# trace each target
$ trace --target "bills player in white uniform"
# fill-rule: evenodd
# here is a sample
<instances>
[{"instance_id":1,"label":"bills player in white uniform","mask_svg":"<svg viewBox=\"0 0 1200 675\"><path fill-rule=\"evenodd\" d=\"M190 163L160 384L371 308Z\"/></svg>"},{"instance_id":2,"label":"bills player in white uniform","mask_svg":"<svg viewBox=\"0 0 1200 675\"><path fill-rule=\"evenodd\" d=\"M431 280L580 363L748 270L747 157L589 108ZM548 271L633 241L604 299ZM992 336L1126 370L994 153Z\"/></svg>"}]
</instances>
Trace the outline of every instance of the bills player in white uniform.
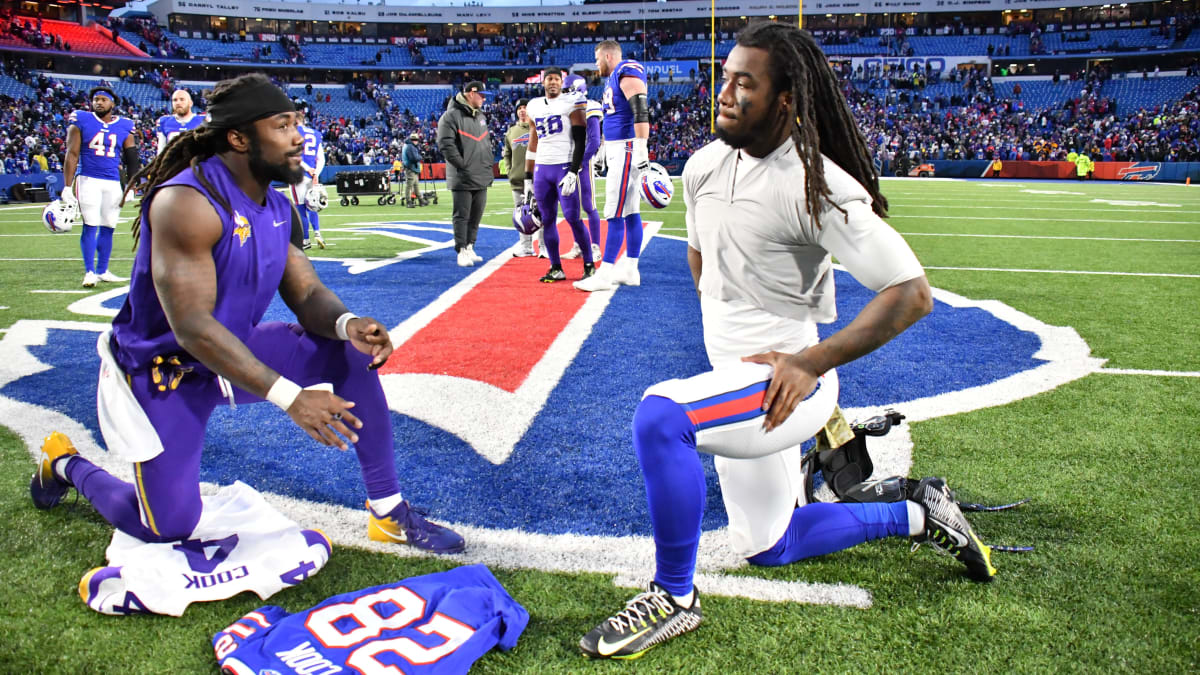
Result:
<instances>
[{"instance_id":1,"label":"bills player in white uniform","mask_svg":"<svg viewBox=\"0 0 1200 675\"><path fill-rule=\"evenodd\" d=\"M989 549L978 541L941 479L922 479L916 489L887 503L806 503L799 445L826 425L838 400L837 368L877 349L932 310L932 296L922 268L906 242L881 217L887 210L868 151L823 54L809 34L784 23L764 22L744 28L725 64L725 81L719 95L718 139L692 155L683 172L689 263L700 297L705 345L713 370L694 377L651 386L633 417L633 442L645 480L656 547L656 572L649 588L582 638L581 650L590 657L635 658L655 645L697 628L702 618L693 580L707 490L699 452L715 455L733 548L755 565L781 565L888 536L935 542L954 554L977 582L992 579ZM836 320L831 253L860 282L878 293L850 324L822 341L816 325Z\"/></svg>"},{"instance_id":2,"label":"bills player in white uniform","mask_svg":"<svg viewBox=\"0 0 1200 675\"><path fill-rule=\"evenodd\" d=\"M69 202L77 201L83 223L80 242L85 271L82 286L93 287L99 282L126 281L108 269L114 233L124 195L121 178L121 162L125 163L127 177L136 174L140 167L133 120L114 114L118 98L111 88L99 85L90 91L91 111L75 110L69 116L62 200Z\"/></svg>"},{"instance_id":3,"label":"bills player in white uniform","mask_svg":"<svg viewBox=\"0 0 1200 675\"><path fill-rule=\"evenodd\" d=\"M605 207L604 214L607 221L607 235L604 250L604 265L595 277L574 283L576 288L586 291L612 290L619 284L640 286L638 264L642 243L642 225L638 184L640 176L648 167L649 114L645 68L638 62L622 58L622 48L618 42L607 40L598 43L595 49L597 72L607 79L603 101L604 116L603 131L607 170ZM615 265L623 243L626 253L619 265Z\"/></svg>"},{"instance_id":4,"label":"bills player in white uniform","mask_svg":"<svg viewBox=\"0 0 1200 675\"><path fill-rule=\"evenodd\" d=\"M157 142L156 147L156 154L161 154L168 143L181 133L195 129L205 122L207 116L195 114L193 110L193 101L189 92L184 89L179 89L172 93L171 102L172 114L160 117L156 125Z\"/></svg>"},{"instance_id":5,"label":"bills player in white uniform","mask_svg":"<svg viewBox=\"0 0 1200 675\"><path fill-rule=\"evenodd\" d=\"M307 114L309 109L307 103L302 103L297 107L298 119L298 129L304 141L301 163L305 176L300 182L289 187L293 201L299 214L303 227L304 249L309 249L311 245L309 235L310 226L312 231L312 239L322 250L327 246L320 233L319 214L307 206L307 193L319 181L319 177L325 165L325 156L320 133L308 123Z\"/></svg>"},{"instance_id":6,"label":"bills player in white uniform","mask_svg":"<svg viewBox=\"0 0 1200 675\"><path fill-rule=\"evenodd\" d=\"M550 258L551 267L540 280L547 283L565 280L566 276L562 269L557 228L557 210L560 205L577 243L581 243L584 250L584 280L595 273L589 235L582 222L579 178L583 165L586 136L585 122L586 98L576 93L563 92L563 73L558 67L547 67L543 73L543 84L547 95L531 100L526 109L531 123L530 141L526 155L526 174L525 187L527 199L538 211L543 225L545 250Z\"/></svg>"}]
</instances>

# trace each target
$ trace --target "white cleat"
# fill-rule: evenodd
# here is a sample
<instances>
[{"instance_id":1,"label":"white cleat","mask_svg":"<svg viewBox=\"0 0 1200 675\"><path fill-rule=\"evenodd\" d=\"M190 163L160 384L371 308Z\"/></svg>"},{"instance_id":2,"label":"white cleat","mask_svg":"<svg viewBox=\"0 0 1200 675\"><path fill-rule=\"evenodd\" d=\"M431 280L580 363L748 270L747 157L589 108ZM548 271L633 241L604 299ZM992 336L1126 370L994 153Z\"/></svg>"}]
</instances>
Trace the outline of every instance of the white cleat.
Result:
<instances>
[{"instance_id":1,"label":"white cleat","mask_svg":"<svg viewBox=\"0 0 1200 675\"><path fill-rule=\"evenodd\" d=\"M99 281L100 277L93 272L86 272L83 278L82 286L88 288L95 287Z\"/></svg>"},{"instance_id":2,"label":"white cleat","mask_svg":"<svg viewBox=\"0 0 1200 675\"><path fill-rule=\"evenodd\" d=\"M104 282L119 282L128 281L128 279L115 275L112 271L107 271L97 276L98 280Z\"/></svg>"},{"instance_id":3,"label":"white cleat","mask_svg":"<svg viewBox=\"0 0 1200 675\"><path fill-rule=\"evenodd\" d=\"M321 250L326 248L326 243L322 237L319 232L313 234L313 240Z\"/></svg>"},{"instance_id":4,"label":"white cleat","mask_svg":"<svg viewBox=\"0 0 1200 675\"><path fill-rule=\"evenodd\" d=\"M572 283L576 289L587 292L608 291L615 290L617 287L609 277L609 271L613 267L607 265L596 270L596 273L589 277Z\"/></svg>"},{"instance_id":5,"label":"white cleat","mask_svg":"<svg viewBox=\"0 0 1200 675\"><path fill-rule=\"evenodd\" d=\"M591 244L594 265L595 264L598 266L602 263L603 253L599 245L595 243Z\"/></svg>"},{"instance_id":6,"label":"white cleat","mask_svg":"<svg viewBox=\"0 0 1200 675\"><path fill-rule=\"evenodd\" d=\"M638 259L634 258L623 258L614 265L616 269L613 275L613 281L618 284L629 286L640 286L640 273L638 269Z\"/></svg>"},{"instance_id":7,"label":"white cleat","mask_svg":"<svg viewBox=\"0 0 1200 675\"><path fill-rule=\"evenodd\" d=\"M561 256L564 259L575 259L579 257L582 253L580 246L576 243L569 251Z\"/></svg>"},{"instance_id":8,"label":"white cleat","mask_svg":"<svg viewBox=\"0 0 1200 675\"><path fill-rule=\"evenodd\" d=\"M473 262L483 262L483 257L478 255L474 250L473 244L467 246L465 250L468 252L470 257Z\"/></svg>"},{"instance_id":9,"label":"white cleat","mask_svg":"<svg viewBox=\"0 0 1200 675\"><path fill-rule=\"evenodd\" d=\"M457 257L457 264L461 267L469 267L474 265L474 261L466 247L458 252Z\"/></svg>"}]
</instances>

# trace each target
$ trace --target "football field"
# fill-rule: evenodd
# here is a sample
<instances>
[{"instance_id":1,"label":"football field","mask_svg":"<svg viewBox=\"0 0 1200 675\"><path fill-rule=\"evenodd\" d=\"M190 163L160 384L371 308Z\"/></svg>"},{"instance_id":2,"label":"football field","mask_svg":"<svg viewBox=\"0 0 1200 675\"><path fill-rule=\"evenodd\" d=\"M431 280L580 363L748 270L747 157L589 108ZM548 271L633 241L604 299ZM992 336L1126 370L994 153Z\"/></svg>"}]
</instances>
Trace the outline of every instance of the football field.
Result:
<instances>
[{"instance_id":1,"label":"football field","mask_svg":"<svg viewBox=\"0 0 1200 675\"><path fill-rule=\"evenodd\" d=\"M893 224L922 261L939 302L927 322L938 339L901 362L842 367L844 399L856 375L882 392L871 401L909 401L912 476L944 475L964 500L998 503L1029 497L1032 502L1010 512L967 514L984 542L1035 546L1033 553L992 555L999 574L991 585L972 584L952 558L890 538L780 568L735 567L713 575L713 593L701 583L703 626L631 662L589 662L577 650L580 637L634 594L623 577L599 565L556 565L488 552L542 537L556 526L509 517L506 538L468 527L483 551L468 562L485 562L532 618L514 651L488 653L473 668L478 673L1131 672L1195 672L1200 666L1200 496L1200 188L1183 185L897 179L883 182ZM75 586L87 570L102 565L111 530L85 501L71 496L54 511L38 512L27 494L37 438L65 415L92 429L84 402L95 396L95 329L119 300L121 283L83 290L78 234L49 234L40 223L40 207L0 207L0 485L0 517L9 525L0 552L0 672L77 673L215 673L211 636L264 603L299 612L332 595L453 567L463 560L389 554L357 532L333 535L334 553L321 573L264 601L246 593L222 602L192 605L183 617L98 615L81 602ZM342 259L316 266L335 292L385 294L399 302L419 285L406 276L412 260L438 261L453 270L453 247L445 248L451 196L439 187L439 205L415 209L377 205L371 196L357 206L332 205L320 215L328 249L309 251L313 258ZM629 413L645 385L604 381L604 354L582 338L567 371L587 362L596 384L572 388L573 406L601 408L613 400L611 429L581 430L582 440L543 432L559 420L533 424L539 451L578 469L578 481L608 479L607 464L625 466L622 487L633 501L611 506L613 538L594 537L598 557L625 546L647 552L645 506L628 437ZM669 208L644 214L657 229L642 266L643 286L619 289L597 315L641 316L654 339L623 353L630 369L657 372L674 336L652 325L683 314L697 331L695 296L661 294L692 284L681 259L686 231L679 179ZM1030 370L1068 348L1077 352L1071 371L1031 370L1021 391L1003 389L1007 371L984 388L973 363L994 363L1018 334L1031 341ZM506 242L515 242L507 182L490 190L478 252L498 267L507 261ZM937 413L918 395L888 399L887 392L926 376L924 362L954 364L937 372L938 383L975 392L972 401ZM856 604L734 590L744 587L852 589L867 600ZM520 295L477 322L479 343L504 334L524 296ZM115 240L112 270L127 277L132 264L127 206ZM578 508L533 490L515 514ZM51 326L46 350L28 348L44 365L19 360L31 327ZM462 501L500 500L480 483L460 491ZM321 453L298 454L312 473L328 470ZM236 452L229 474L270 493L273 478L260 484L240 473ZM369 271L386 266L392 276L373 289ZM450 443L441 429L427 433L431 449ZM546 490L568 495L582 487L565 481ZM253 406L282 426L284 416L268 406ZM677 333L680 344L696 345L699 335ZM442 494L435 516L456 499ZM291 496L319 501L315 489ZM523 260L540 275L543 261ZM966 319L939 323L938 314ZM541 292L533 274L529 293Z\"/></svg>"}]
</instances>

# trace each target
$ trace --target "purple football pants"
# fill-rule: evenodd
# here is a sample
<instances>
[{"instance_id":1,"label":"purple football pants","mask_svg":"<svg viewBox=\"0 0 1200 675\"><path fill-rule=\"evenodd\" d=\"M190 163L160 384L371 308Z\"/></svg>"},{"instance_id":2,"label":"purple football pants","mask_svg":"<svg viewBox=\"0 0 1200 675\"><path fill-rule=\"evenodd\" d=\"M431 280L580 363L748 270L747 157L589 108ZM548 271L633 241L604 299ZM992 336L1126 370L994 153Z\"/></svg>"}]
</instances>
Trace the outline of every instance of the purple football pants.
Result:
<instances>
[{"instance_id":1,"label":"purple football pants","mask_svg":"<svg viewBox=\"0 0 1200 675\"><path fill-rule=\"evenodd\" d=\"M227 403L214 376L185 375L177 389L159 392L148 371L132 375L132 391L159 435L165 452L150 460L134 464L136 486L118 479L78 455L68 462L65 473L74 486L112 526L143 541L170 541L188 538L199 520L202 508L199 484L200 463L207 422L216 406ZM302 387L324 382L332 383L336 394L357 404L352 412L364 422L355 449L369 498L377 499L399 493L390 416L378 374L367 367L371 358L348 343L307 334L299 325L271 322L257 326L245 343L262 362ZM235 400L238 404L262 402L260 398L235 387Z\"/></svg>"},{"instance_id":2,"label":"purple football pants","mask_svg":"<svg viewBox=\"0 0 1200 675\"><path fill-rule=\"evenodd\" d=\"M545 246L552 265L560 267L559 237L557 228L558 208L561 204L564 217L570 226L576 242L580 245L584 261L592 264L591 239L581 220L581 190L578 186L574 194L560 199L558 183L568 172L569 164L544 165L535 163L533 188L543 226Z\"/></svg>"}]
</instances>

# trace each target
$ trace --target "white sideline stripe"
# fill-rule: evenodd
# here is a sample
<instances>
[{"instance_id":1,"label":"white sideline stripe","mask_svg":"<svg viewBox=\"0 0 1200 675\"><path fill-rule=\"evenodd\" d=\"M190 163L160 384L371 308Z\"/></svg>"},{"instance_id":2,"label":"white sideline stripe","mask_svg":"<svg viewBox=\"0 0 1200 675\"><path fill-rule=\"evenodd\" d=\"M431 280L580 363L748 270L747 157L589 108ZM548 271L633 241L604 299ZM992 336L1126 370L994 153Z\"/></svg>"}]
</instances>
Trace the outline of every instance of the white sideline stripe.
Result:
<instances>
[{"instance_id":1,"label":"white sideline stripe","mask_svg":"<svg viewBox=\"0 0 1200 675\"><path fill-rule=\"evenodd\" d=\"M984 238L1040 239L1053 240L1104 241L1131 242L1182 243L1200 243L1200 239L1163 239L1141 238L1095 237L1067 236L995 234L948 233L899 232L903 236L963 237Z\"/></svg>"},{"instance_id":2,"label":"white sideline stripe","mask_svg":"<svg viewBox=\"0 0 1200 675\"><path fill-rule=\"evenodd\" d=\"M1142 375L1172 377L1200 377L1200 371L1177 371L1129 369L1101 368L1095 372L1105 374L1128 375Z\"/></svg>"},{"instance_id":3,"label":"white sideline stripe","mask_svg":"<svg viewBox=\"0 0 1200 675\"><path fill-rule=\"evenodd\" d=\"M29 293L46 294L87 294L95 291L81 289L75 290L40 289L35 290L30 290Z\"/></svg>"},{"instance_id":4,"label":"white sideline stripe","mask_svg":"<svg viewBox=\"0 0 1200 675\"><path fill-rule=\"evenodd\" d=\"M80 261L80 257L62 257L60 258L0 258L0 262L30 262L53 261ZM110 258L110 261L131 261L135 258Z\"/></svg>"},{"instance_id":5,"label":"white sideline stripe","mask_svg":"<svg viewBox=\"0 0 1200 675\"><path fill-rule=\"evenodd\" d=\"M1000 209L1006 212L1019 211L1049 211L1060 212L1064 210L1063 206L1047 207L1021 207L993 205L990 199L988 204L976 204L970 207L972 211L993 209ZM1155 206L1147 206L1136 209L1129 209L1099 208L1105 213L1146 213L1146 209L1160 207L1182 207L1182 204L1160 204ZM903 209L944 209L948 206L934 204L916 204L899 202ZM898 205L889 201L889 208Z\"/></svg>"},{"instance_id":6,"label":"white sideline stripe","mask_svg":"<svg viewBox=\"0 0 1200 675\"><path fill-rule=\"evenodd\" d=\"M1149 273L1131 272L1087 271L1064 270L1026 269L1018 269L975 267L923 266L928 270L947 270L1001 272L1032 273L1059 274L1092 275L1119 276L1148 277L1191 278L1200 278L1200 274Z\"/></svg>"},{"instance_id":7,"label":"white sideline stripe","mask_svg":"<svg viewBox=\"0 0 1200 675\"><path fill-rule=\"evenodd\" d=\"M932 215L903 214L899 215L889 215L887 220L902 218L919 219L952 219L956 220L1013 221L1030 222L1029 218L1018 217L986 216L979 217L971 216L944 216ZM1117 220L1105 219L1104 223L1141 224L1166 224L1191 225L1195 223L1184 220L1170 221L1144 220ZM1054 222L1072 222L1095 223L1096 219L1089 218L1079 219L1054 218Z\"/></svg>"}]
</instances>

